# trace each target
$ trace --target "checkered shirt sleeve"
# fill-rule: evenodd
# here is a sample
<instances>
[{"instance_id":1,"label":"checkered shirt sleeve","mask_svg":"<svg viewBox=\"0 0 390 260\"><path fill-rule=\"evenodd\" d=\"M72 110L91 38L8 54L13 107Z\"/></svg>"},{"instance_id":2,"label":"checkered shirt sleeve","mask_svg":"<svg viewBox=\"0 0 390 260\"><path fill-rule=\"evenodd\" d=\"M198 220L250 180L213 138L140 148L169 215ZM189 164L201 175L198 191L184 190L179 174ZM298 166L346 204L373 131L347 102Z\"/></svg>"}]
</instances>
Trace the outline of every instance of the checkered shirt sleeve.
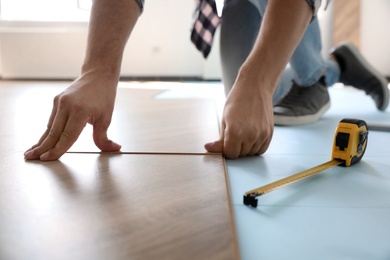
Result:
<instances>
[{"instance_id":1,"label":"checkered shirt sleeve","mask_svg":"<svg viewBox=\"0 0 390 260\"><path fill-rule=\"evenodd\" d=\"M207 58L211 50L213 39L214 34L219 24L220 20L217 11L215 0L198 0L197 7L195 11L195 20L194 25L191 32L191 40L199 51L203 54L204 58Z\"/></svg>"}]
</instances>

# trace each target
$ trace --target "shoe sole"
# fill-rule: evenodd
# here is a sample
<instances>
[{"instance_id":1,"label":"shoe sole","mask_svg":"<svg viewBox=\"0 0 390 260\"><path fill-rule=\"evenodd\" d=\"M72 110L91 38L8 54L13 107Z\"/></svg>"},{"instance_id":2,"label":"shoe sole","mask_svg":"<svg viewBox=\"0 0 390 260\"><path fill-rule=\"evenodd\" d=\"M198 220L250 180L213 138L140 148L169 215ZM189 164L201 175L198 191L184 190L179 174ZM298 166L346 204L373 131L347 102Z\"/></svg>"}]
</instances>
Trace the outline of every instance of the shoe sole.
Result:
<instances>
[{"instance_id":1,"label":"shoe sole","mask_svg":"<svg viewBox=\"0 0 390 260\"><path fill-rule=\"evenodd\" d=\"M323 106L316 114L300 116L290 116L274 115L274 125L287 126L293 126L309 124L313 123L319 120L327 110L329 110L330 106L330 102L329 102Z\"/></svg>"},{"instance_id":2,"label":"shoe sole","mask_svg":"<svg viewBox=\"0 0 390 260\"><path fill-rule=\"evenodd\" d=\"M387 107L389 103L389 94L388 83L385 79L381 73L380 73L368 63L366 59L362 56L356 48L356 47L349 43L346 43L344 46L350 50L354 55L363 65L367 70L371 73L380 81L382 89L385 94L382 105L380 107L376 107L383 112Z\"/></svg>"}]
</instances>

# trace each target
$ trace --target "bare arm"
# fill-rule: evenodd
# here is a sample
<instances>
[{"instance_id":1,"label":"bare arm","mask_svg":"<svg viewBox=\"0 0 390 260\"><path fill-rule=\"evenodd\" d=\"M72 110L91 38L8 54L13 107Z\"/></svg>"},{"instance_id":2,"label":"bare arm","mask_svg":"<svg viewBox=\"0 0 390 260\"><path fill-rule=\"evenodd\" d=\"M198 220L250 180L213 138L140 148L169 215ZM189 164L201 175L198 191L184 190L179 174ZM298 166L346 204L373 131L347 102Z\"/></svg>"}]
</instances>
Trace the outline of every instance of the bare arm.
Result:
<instances>
[{"instance_id":1,"label":"bare arm","mask_svg":"<svg viewBox=\"0 0 390 260\"><path fill-rule=\"evenodd\" d=\"M45 132L36 145L25 152L25 159L55 160L62 156L75 142L86 124L89 123L93 125L93 138L96 145L103 151L117 151L122 147L107 138L107 130L110 124L114 107L117 85L119 77L123 53L128 38L141 12L137 3L133 0L94 0L90 20L86 54L80 77L75 81L63 92L55 97L52 112Z\"/></svg>"},{"instance_id":2,"label":"bare arm","mask_svg":"<svg viewBox=\"0 0 390 260\"><path fill-rule=\"evenodd\" d=\"M129 36L140 14L140 8L134 0L94 0L90 22L86 55L82 69L82 73L95 72L102 73L109 77L116 79L118 79L120 70L123 52Z\"/></svg>"},{"instance_id":3,"label":"bare arm","mask_svg":"<svg viewBox=\"0 0 390 260\"><path fill-rule=\"evenodd\" d=\"M220 140L204 145L209 152L222 152L228 158L233 159L242 156L263 154L268 148L273 135L273 114L272 97L278 81L291 56L302 38L312 16L314 12L305 0L270 0L268 4L259 34L251 53L240 69L235 83L227 98L222 119L222 130Z\"/></svg>"},{"instance_id":4,"label":"bare arm","mask_svg":"<svg viewBox=\"0 0 390 260\"><path fill-rule=\"evenodd\" d=\"M313 11L305 0L271 0L268 4L264 20L254 47L251 53L242 67L240 74L246 75L259 74L259 83L268 82L275 87L283 71L300 41L313 15ZM273 94L274 89L271 89Z\"/></svg>"}]
</instances>

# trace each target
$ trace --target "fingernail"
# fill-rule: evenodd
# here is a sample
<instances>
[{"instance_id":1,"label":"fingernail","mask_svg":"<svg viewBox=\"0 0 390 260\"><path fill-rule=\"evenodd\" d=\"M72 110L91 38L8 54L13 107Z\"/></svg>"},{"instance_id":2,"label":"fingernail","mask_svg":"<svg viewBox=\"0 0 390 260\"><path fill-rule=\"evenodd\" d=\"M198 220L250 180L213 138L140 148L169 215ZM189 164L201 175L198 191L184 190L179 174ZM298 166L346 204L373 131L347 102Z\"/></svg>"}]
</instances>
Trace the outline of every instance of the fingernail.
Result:
<instances>
[{"instance_id":1,"label":"fingernail","mask_svg":"<svg viewBox=\"0 0 390 260\"><path fill-rule=\"evenodd\" d=\"M220 141L218 140L219 141L215 141L207 143L206 144L206 145L211 146L217 145L216 144Z\"/></svg>"},{"instance_id":2,"label":"fingernail","mask_svg":"<svg viewBox=\"0 0 390 260\"><path fill-rule=\"evenodd\" d=\"M25 152L24 155L25 159L31 159L33 154L34 150L29 150Z\"/></svg>"},{"instance_id":3,"label":"fingernail","mask_svg":"<svg viewBox=\"0 0 390 260\"><path fill-rule=\"evenodd\" d=\"M43 161L48 159L48 152L47 152L43 154L38 158Z\"/></svg>"},{"instance_id":4,"label":"fingernail","mask_svg":"<svg viewBox=\"0 0 390 260\"><path fill-rule=\"evenodd\" d=\"M213 143L211 141L210 143L206 143L204 146L204 147L208 147L212 145Z\"/></svg>"},{"instance_id":5,"label":"fingernail","mask_svg":"<svg viewBox=\"0 0 390 260\"><path fill-rule=\"evenodd\" d=\"M123 147L119 144L115 142L112 143L117 147L117 149L119 150Z\"/></svg>"}]
</instances>

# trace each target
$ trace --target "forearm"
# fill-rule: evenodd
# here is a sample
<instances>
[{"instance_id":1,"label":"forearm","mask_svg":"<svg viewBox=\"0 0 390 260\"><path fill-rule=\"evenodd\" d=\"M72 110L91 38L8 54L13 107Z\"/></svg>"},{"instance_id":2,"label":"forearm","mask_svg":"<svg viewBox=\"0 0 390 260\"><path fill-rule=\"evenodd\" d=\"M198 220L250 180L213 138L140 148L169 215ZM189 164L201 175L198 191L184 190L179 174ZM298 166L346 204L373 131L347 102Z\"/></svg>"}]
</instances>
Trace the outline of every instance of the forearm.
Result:
<instances>
[{"instance_id":1,"label":"forearm","mask_svg":"<svg viewBox=\"0 0 390 260\"><path fill-rule=\"evenodd\" d=\"M251 53L241 68L240 72L241 76L248 77L255 77L259 84L257 87L267 88L271 96L279 79L288 62L301 39L312 17L313 13L312 9L305 0L273 0L269 1L259 34Z\"/></svg>"},{"instance_id":2,"label":"forearm","mask_svg":"<svg viewBox=\"0 0 390 260\"><path fill-rule=\"evenodd\" d=\"M135 25L137 20L141 13L140 7L135 0L94 0L91 12L91 16L89 26L86 54L82 69L82 74L93 73L116 79L119 77L123 53L126 44L131 32Z\"/></svg>"}]
</instances>

